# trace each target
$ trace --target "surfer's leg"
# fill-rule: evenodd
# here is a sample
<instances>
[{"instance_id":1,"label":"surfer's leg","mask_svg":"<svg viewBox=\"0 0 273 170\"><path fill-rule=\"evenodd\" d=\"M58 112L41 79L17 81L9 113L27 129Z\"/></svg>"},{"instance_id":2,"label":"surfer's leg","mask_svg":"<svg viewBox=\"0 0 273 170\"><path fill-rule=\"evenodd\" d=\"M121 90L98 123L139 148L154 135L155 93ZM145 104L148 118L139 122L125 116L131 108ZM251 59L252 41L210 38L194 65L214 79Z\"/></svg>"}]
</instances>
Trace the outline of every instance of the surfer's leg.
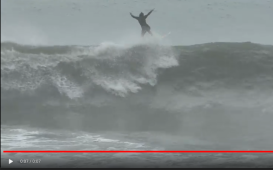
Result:
<instances>
[{"instance_id":1,"label":"surfer's leg","mask_svg":"<svg viewBox=\"0 0 273 170\"><path fill-rule=\"evenodd\" d=\"M146 30L142 29L141 35L143 38L146 32Z\"/></svg>"},{"instance_id":2,"label":"surfer's leg","mask_svg":"<svg viewBox=\"0 0 273 170\"><path fill-rule=\"evenodd\" d=\"M148 33L152 36L154 35L152 33L149 29Z\"/></svg>"},{"instance_id":3,"label":"surfer's leg","mask_svg":"<svg viewBox=\"0 0 273 170\"><path fill-rule=\"evenodd\" d=\"M151 29L149 25L146 25L145 28L146 32L147 32L152 36L153 36L152 32L149 30Z\"/></svg>"}]
</instances>

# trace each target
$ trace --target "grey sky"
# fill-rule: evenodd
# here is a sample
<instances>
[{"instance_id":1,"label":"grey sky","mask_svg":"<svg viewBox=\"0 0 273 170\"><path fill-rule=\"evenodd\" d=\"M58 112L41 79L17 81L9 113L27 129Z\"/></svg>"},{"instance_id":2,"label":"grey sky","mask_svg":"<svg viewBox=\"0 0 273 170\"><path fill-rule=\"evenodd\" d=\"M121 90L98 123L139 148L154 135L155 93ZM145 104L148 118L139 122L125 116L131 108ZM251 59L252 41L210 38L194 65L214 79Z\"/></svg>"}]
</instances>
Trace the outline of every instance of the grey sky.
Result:
<instances>
[{"instance_id":1,"label":"grey sky","mask_svg":"<svg viewBox=\"0 0 273 170\"><path fill-rule=\"evenodd\" d=\"M146 13L151 9L155 8L154 12L147 20L153 31L159 34L164 34L170 31L173 33L167 38L173 45L184 45L211 42L217 42L221 41L230 42L241 42L250 41L256 43L269 44L273 44L273 24L272 20L273 14L273 0L167 0L107 0L22 0L1 0L1 41L14 41L19 43L34 44L66 44L89 45L98 44L107 41L118 41L123 38L140 36L140 27L137 22L130 17L129 12L137 15L142 11Z\"/></svg>"}]
</instances>

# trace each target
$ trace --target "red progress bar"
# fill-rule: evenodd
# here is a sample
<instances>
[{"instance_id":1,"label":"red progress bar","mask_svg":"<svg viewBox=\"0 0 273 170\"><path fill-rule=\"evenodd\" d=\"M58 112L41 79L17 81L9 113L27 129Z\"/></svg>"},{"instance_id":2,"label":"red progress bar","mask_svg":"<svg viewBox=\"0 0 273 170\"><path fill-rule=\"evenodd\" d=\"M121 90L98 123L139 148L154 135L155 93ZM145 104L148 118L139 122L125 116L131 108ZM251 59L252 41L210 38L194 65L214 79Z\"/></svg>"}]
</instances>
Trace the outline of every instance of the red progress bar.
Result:
<instances>
[{"instance_id":1,"label":"red progress bar","mask_svg":"<svg viewBox=\"0 0 273 170\"><path fill-rule=\"evenodd\" d=\"M96 150L89 151L85 150L79 151L64 151L66 150L60 151L47 150L39 151L27 151L24 150L20 151L3 151L3 153L273 153L273 151L94 151Z\"/></svg>"}]
</instances>

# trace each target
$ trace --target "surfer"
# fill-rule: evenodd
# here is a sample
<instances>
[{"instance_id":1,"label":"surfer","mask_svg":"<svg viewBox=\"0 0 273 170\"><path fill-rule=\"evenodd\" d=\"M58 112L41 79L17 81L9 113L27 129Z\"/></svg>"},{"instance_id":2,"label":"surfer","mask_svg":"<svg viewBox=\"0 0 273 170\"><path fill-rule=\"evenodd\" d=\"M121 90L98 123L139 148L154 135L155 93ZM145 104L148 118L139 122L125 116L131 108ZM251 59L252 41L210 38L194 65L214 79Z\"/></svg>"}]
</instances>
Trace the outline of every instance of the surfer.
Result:
<instances>
[{"instance_id":1,"label":"surfer","mask_svg":"<svg viewBox=\"0 0 273 170\"><path fill-rule=\"evenodd\" d=\"M150 35L153 35L151 31L150 30L151 28L150 27L146 22L146 18L152 13L154 9L152 10L147 14L145 16L142 11L137 18L136 16L135 16L130 13L130 14L133 18L137 19L140 25L141 25L142 31L141 33L142 37L144 36L147 31Z\"/></svg>"}]
</instances>

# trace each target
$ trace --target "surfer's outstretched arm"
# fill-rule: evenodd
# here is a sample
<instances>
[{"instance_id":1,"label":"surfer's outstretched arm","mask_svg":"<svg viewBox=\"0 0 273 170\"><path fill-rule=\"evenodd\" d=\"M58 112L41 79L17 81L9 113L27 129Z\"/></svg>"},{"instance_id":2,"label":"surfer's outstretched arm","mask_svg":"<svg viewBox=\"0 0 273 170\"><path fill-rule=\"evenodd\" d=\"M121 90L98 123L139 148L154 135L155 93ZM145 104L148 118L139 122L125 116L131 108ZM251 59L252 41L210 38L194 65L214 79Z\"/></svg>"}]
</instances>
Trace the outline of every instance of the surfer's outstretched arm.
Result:
<instances>
[{"instance_id":1,"label":"surfer's outstretched arm","mask_svg":"<svg viewBox=\"0 0 273 170\"><path fill-rule=\"evenodd\" d=\"M134 18L138 20L138 17L137 17L133 15L132 14L131 12L130 15Z\"/></svg>"},{"instance_id":2,"label":"surfer's outstretched arm","mask_svg":"<svg viewBox=\"0 0 273 170\"><path fill-rule=\"evenodd\" d=\"M152 10L147 14L145 15L145 19L146 18L152 13L154 9Z\"/></svg>"}]
</instances>

